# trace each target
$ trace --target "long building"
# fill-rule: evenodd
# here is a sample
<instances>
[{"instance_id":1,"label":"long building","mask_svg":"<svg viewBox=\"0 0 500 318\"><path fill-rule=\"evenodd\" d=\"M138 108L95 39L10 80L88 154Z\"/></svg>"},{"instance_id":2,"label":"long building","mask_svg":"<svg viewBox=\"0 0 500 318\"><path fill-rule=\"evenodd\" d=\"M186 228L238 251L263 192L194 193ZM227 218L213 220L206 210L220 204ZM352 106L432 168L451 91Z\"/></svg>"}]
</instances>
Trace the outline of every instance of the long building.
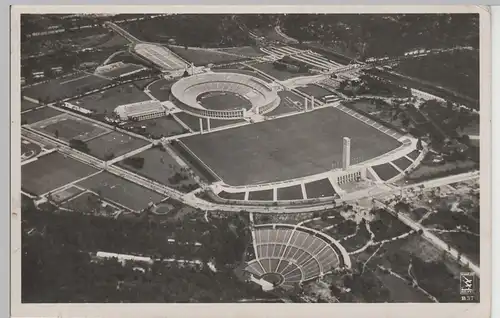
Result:
<instances>
[{"instance_id":1,"label":"long building","mask_svg":"<svg viewBox=\"0 0 500 318\"><path fill-rule=\"evenodd\" d=\"M115 108L114 112L118 115L121 120L134 120L138 121L156 118L161 117L166 115L166 110L164 106L158 101L148 100L150 101L146 101L129 104L121 105Z\"/></svg>"}]
</instances>

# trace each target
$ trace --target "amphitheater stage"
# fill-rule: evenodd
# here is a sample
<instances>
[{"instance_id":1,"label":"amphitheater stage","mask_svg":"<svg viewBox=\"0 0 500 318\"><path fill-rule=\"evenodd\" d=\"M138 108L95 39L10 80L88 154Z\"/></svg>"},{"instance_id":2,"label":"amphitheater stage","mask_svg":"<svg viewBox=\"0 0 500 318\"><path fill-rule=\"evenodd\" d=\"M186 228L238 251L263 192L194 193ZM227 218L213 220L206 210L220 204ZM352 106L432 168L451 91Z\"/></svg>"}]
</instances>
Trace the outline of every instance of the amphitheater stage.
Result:
<instances>
[{"instance_id":1,"label":"amphitheater stage","mask_svg":"<svg viewBox=\"0 0 500 318\"><path fill-rule=\"evenodd\" d=\"M204 134L187 137L181 140L195 155L215 172L226 184L234 186L256 184L287 180L324 172L332 168L332 164L337 162L340 166L342 153L342 137L351 137L351 157L359 161L365 161L381 155L400 146L400 142L395 139L355 118L333 107L327 107L302 114L266 121L240 127Z\"/></svg>"}]
</instances>

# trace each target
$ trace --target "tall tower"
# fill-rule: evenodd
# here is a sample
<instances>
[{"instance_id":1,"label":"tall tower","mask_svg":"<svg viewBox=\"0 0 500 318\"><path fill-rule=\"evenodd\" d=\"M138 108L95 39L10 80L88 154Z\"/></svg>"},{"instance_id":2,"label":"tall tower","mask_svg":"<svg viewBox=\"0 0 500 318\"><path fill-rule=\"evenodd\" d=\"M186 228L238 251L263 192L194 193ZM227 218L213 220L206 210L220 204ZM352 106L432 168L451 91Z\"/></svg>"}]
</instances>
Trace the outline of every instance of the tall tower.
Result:
<instances>
[{"instance_id":1,"label":"tall tower","mask_svg":"<svg viewBox=\"0 0 500 318\"><path fill-rule=\"evenodd\" d=\"M343 137L343 143L342 162L342 167L345 171L350 165L350 156L351 158L350 149L351 143L350 138L346 137Z\"/></svg>"}]
</instances>

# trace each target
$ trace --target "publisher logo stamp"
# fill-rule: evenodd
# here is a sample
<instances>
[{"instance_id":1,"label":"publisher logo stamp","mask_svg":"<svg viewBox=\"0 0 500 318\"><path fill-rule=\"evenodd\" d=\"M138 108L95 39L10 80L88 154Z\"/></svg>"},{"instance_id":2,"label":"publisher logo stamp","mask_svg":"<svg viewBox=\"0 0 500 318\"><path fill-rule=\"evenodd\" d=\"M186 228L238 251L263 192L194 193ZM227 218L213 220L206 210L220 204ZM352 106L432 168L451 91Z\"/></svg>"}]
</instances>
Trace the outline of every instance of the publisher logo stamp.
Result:
<instances>
[{"instance_id":1,"label":"publisher logo stamp","mask_svg":"<svg viewBox=\"0 0 500 318\"><path fill-rule=\"evenodd\" d=\"M475 277L474 273L464 272L465 273L460 273L460 294L463 295L471 295L475 294Z\"/></svg>"}]
</instances>

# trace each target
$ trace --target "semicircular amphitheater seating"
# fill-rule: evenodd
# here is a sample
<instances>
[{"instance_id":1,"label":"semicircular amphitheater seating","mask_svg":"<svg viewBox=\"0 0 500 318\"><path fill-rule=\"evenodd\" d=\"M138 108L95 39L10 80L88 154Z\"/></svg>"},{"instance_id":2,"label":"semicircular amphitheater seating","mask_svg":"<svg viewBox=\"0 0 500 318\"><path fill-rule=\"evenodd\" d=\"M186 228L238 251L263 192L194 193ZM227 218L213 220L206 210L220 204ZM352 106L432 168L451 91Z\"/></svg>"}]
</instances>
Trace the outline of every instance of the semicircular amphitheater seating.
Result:
<instances>
[{"instance_id":1,"label":"semicircular amphitheater seating","mask_svg":"<svg viewBox=\"0 0 500 318\"><path fill-rule=\"evenodd\" d=\"M279 275L282 279L279 286L285 288L293 288L294 284L314 279L331 271L336 267L343 266L341 258L332 244L321 237L313 233L309 233L299 228L274 226L271 225L262 227L256 228L254 232L255 238L256 253L256 258L248 263L245 270L259 278L271 273Z\"/></svg>"}]
</instances>

